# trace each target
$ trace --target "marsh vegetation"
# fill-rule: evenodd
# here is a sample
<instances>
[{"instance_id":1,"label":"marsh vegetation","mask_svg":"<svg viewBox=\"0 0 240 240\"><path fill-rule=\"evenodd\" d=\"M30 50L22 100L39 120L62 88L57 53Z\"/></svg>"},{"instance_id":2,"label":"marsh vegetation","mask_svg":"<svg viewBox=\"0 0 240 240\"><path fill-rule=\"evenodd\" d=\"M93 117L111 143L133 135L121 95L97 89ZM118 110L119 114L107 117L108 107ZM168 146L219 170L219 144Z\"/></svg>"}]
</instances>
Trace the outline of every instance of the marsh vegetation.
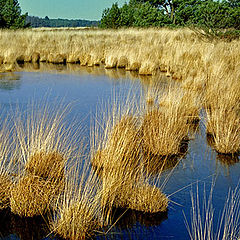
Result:
<instances>
[{"instance_id":1,"label":"marsh vegetation","mask_svg":"<svg viewBox=\"0 0 240 240\"><path fill-rule=\"evenodd\" d=\"M24 217L42 216L48 223L50 233L66 239L82 239L110 233L123 214L115 218L116 210L131 211L140 214L166 214L172 210L171 206L175 204L172 194L166 191L166 184L174 175L174 171L190 150L189 145L201 134L197 134L199 124L213 151L218 157L219 161L235 164L239 161L240 145L240 64L239 40L228 42L217 40L210 40L189 29L171 30L167 29L93 30L79 30L53 31L49 30L39 30L9 31L1 30L0 46L1 50L1 71L13 71L21 69L20 65L31 66L31 70L45 62L78 69L85 65L88 69L105 68L105 72L117 76L115 68L132 73L136 77L150 75L144 92L135 89L114 98L107 104L98 109L93 115L91 129L85 140L86 134L79 130L81 123L68 120L72 105L40 99L40 103L32 101L26 109L16 108L15 112L3 113L1 119L0 142L0 209L10 209L12 213ZM214 213L210 204L204 209L207 221L203 220L196 209L199 205L198 198L196 204L192 197L193 211L192 223L188 230L191 239L212 239L214 229L212 227ZM238 203L232 199L238 198L237 191L230 194L223 212L224 226L231 226L224 235L236 236L239 219L230 217L232 206L238 213ZM165 84L159 80L162 71L168 79ZM5 47L10 38L12 42L10 47ZM220 229L218 240L223 236Z\"/></svg>"}]
</instances>

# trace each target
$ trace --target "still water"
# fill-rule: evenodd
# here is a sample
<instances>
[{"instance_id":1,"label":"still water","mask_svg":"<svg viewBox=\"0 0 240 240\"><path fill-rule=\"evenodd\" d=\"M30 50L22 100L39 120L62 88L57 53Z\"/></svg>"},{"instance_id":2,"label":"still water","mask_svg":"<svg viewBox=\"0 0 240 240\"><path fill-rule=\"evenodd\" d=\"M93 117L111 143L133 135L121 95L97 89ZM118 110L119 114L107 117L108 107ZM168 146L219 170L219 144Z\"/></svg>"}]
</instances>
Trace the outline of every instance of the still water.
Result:
<instances>
[{"instance_id":1,"label":"still water","mask_svg":"<svg viewBox=\"0 0 240 240\"><path fill-rule=\"evenodd\" d=\"M201 121L195 138L188 143L188 150L185 156L173 170L169 170L165 172L169 179L164 190L171 200L167 214L159 214L151 215L129 210L125 212L123 216L109 234L105 236L97 236L98 239L189 239L185 218L190 225L190 216L191 204L190 192L196 193L197 185L200 199L203 198L204 189L205 189L207 199L213 180L215 183L213 194L213 203L215 217L214 226L216 227L219 221L219 215L223 208L226 197L230 188L234 189L239 183L240 170L239 157L233 159L220 156L208 145L204 128ZM116 70L105 70L101 68L92 68L76 67L71 65L67 66L59 66L45 65L41 71L33 66L23 68L20 72L0 74L0 102L1 110L5 112L13 112L17 108L24 109L33 99L35 103L39 103L45 95L49 104L56 104L56 99L60 99L65 103L74 103L72 109L71 113L68 117L69 125L73 118L78 120L86 131L86 135L89 135L90 123L92 118L98 107L104 102L111 101L113 93L124 92L135 89L137 94L142 91L146 93L151 81L158 81L164 85L168 84L170 80L163 76L158 76L158 80L151 77L140 78L133 73ZM6 210L0 213L0 239L22 239L26 240L35 239L50 239L46 224L42 218L25 219L12 215Z\"/></svg>"}]
</instances>

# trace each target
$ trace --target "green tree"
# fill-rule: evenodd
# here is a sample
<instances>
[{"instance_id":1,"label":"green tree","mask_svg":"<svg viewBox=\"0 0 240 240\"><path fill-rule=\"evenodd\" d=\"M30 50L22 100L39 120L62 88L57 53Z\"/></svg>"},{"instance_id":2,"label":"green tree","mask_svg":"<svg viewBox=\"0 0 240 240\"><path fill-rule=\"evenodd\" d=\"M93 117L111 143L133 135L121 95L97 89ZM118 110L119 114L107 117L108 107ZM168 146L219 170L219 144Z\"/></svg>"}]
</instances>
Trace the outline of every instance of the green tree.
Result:
<instances>
[{"instance_id":1,"label":"green tree","mask_svg":"<svg viewBox=\"0 0 240 240\"><path fill-rule=\"evenodd\" d=\"M207 28L212 30L231 27L231 19L230 21L231 10L228 5L224 2L209 0L203 2L199 5L195 11L193 20L193 24L197 25L198 26Z\"/></svg>"},{"instance_id":2,"label":"green tree","mask_svg":"<svg viewBox=\"0 0 240 240\"><path fill-rule=\"evenodd\" d=\"M148 2L147 2L145 3L144 3L136 5L136 8L134 14L134 21L133 26L140 27L161 26L164 26L165 24L170 23L169 19L164 15L163 11L161 11L152 5Z\"/></svg>"},{"instance_id":3,"label":"green tree","mask_svg":"<svg viewBox=\"0 0 240 240\"><path fill-rule=\"evenodd\" d=\"M0 0L0 27L5 28L11 28L15 29L18 28L22 28L26 26L25 23L27 15L28 14L25 14L21 15L21 9L17 0Z\"/></svg>"},{"instance_id":4,"label":"green tree","mask_svg":"<svg viewBox=\"0 0 240 240\"><path fill-rule=\"evenodd\" d=\"M105 28L118 28L120 26L119 21L119 17L120 19L121 12L119 8L117 3L114 3L111 8L104 9L102 16L101 23L100 22L100 27Z\"/></svg>"},{"instance_id":5,"label":"green tree","mask_svg":"<svg viewBox=\"0 0 240 240\"><path fill-rule=\"evenodd\" d=\"M133 25L134 21L134 12L135 10L133 6L129 4L125 3L121 9L120 7L120 15L118 21L119 28L120 27L131 27Z\"/></svg>"}]
</instances>

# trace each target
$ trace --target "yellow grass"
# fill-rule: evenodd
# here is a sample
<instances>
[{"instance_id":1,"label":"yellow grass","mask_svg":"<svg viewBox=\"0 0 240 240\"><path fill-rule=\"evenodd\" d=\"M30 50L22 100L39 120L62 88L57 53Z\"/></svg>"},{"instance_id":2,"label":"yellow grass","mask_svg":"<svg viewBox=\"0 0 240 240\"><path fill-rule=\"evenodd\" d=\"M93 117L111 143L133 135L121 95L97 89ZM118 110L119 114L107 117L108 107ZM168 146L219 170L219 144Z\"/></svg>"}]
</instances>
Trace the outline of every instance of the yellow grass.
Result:
<instances>
[{"instance_id":1,"label":"yellow grass","mask_svg":"<svg viewBox=\"0 0 240 240\"><path fill-rule=\"evenodd\" d=\"M168 199L157 186L148 184L148 177L145 176L146 171L145 169L147 160L143 158L143 153L141 123L142 117L140 116L141 112L134 104L134 97L130 100L128 97L124 104L115 101L110 109L108 105L107 115L103 114L102 119L96 118L96 126L92 133L93 139L93 150L92 164L100 173L102 184L102 194L101 205L111 213L112 207L129 208L140 211L152 213L166 211L168 204Z\"/></svg>"},{"instance_id":2,"label":"yellow grass","mask_svg":"<svg viewBox=\"0 0 240 240\"><path fill-rule=\"evenodd\" d=\"M10 203L11 211L16 214L22 217L31 217L39 215L44 215L49 209L50 211L50 206L52 199L53 192L55 191L54 187L51 183L44 180L39 177L35 176L24 176L19 179L17 183L13 185L12 190L11 188Z\"/></svg>"},{"instance_id":3,"label":"yellow grass","mask_svg":"<svg viewBox=\"0 0 240 240\"><path fill-rule=\"evenodd\" d=\"M9 206L9 202L10 190L12 186L12 181L10 177L8 176L0 175L0 210L7 208Z\"/></svg>"},{"instance_id":4,"label":"yellow grass","mask_svg":"<svg viewBox=\"0 0 240 240\"><path fill-rule=\"evenodd\" d=\"M229 75L228 81L227 83L221 82L224 80L220 78L223 74L221 69L216 69L219 70L215 73L219 78L214 82L208 81L207 88L205 100L205 107L207 116L206 123L206 127L207 133L212 135L212 144L216 151L220 153L227 154L233 154L239 151L240 147L240 117L239 113L240 105L240 94L239 79L240 75L236 79Z\"/></svg>"},{"instance_id":5,"label":"yellow grass","mask_svg":"<svg viewBox=\"0 0 240 240\"><path fill-rule=\"evenodd\" d=\"M47 29L43 30L29 30L11 31L1 30L1 36L0 45L2 62L11 64L17 61L33 62L42 61L57 63L62 63L69 62L74 63L78 62L82 65L93 66L103 63L108 68L119 67L126 68L126 70L139 71L139 74L149 75L156 74L159 70L164 71L175 79L192 82L191 88L199 89L200 82L204 83L211 72L215 72L216 59L225 66L234 74L239 63L239 44L238 40L228 43L220 40L211 42L204 38L199 34L187 28L175 30L163 29L133 29L111 30L101 30L97 29L85 31L80 29L60 30L51 31ZM8 45L11 41L11 46Z\"/></svg>"},{"instance_id":6,"label":"yellow grass","mask_svg":"<svg viewBox=\"0 0 240 240\"><path fill-rule=\"evenodd\" d=\"M199 107L193 102L190 94L182 91L179 87L174 87L170 86L169 88L160 91L163 91L163 93L156 91L158 105L156 105L149 109L147 107L147 112L143 117L142 128L141 126L142 131L143 149L147 154L151 153L152 155L163 156L178 155L180 152L180 147L183 140L187 138L188 134L189 127L188 123L192 122L198 118Z\"/></svg>"},{"instance_id":7,"label":"yellow grass","mask_svg":"<svg viewBox=\"0 0 240 240\"><path fill-rule=\"evenodd\" d=\"M0 210L7 208L9 206L9 202L10 190L12 186L12 182L13 178L11 174L13 174L15 169L14 166L15 166L16 156L16 150L14 147L14 140L11 138L10 133L11 135L12 126L10 126L10 118L1 114L0 127L0 140L1 138L0 145Z\"/></svg>"},{"instance_id":8,"label":"yellow grass","mask_svg":"<svg viewBox=\"0 0 240 240\"><path fill-rule=\"evenodd\" d=\"M75 139L76 134L74 122L66 128L65 119L70 110L70 106L61 104L61 100L54 100L51 104L47 103L47 97L43 97L40 104L33 101L28 105L27 111L18 114L18 116L15 121L15 129L14 136L17 141L19 152L19 156L18 160L21 168L21 164L25 169L26 173L39 176L43 178L62 178L64 173L64 167L67 161L75 154L75 150L79 147Z\"/></svg>"},{"instance_id":9,"label":"yellow grass","mask_svg":"<svg viewBox=\"0 0 240 240\"><path fill-rule=\"evenodd\" d=\"M65 161L62 156L62 155L56 152L49 153L47 154L43 152L38 152L40 153L35 153L34 155L30 156L30 158L27 162L25 166L25 171L30 175L38 176L47 181L54 183L60 187L65 184L64 183L64 179Z\"/></svg>"},{"instance_id":10,"label":"yellow grass","mask_svg":"<svg viewBox=\"0 0 240 240\"><path fill-rule=\"evenodd\" d=\"M92 173L89 166L88 162L83 163L83 156L79 155L76 160L76 164L68 174L67 180L63 194L59 196L58 200L55 204L55 210L52 217L50 221L51 230L56 234L61 237L72 240L79 239L83 239L94 236L101 227L105 224L104 210L100 207L101 191L100 184L96 174Z\"/></svg>"},{"instance_id":11,"label":"yellow grass","mask_svg":"<svg viewBox=\"0 0 240 240\"><path fill-rule=\"evenodd\" d=\"M12 212L21 216L30 217L44 214L53 205L57 197L61 193L64 188L65 180L65 171L67 164L71 165L71 159L77 154L76 150L81 146L81 142L76 142L75 134L77 134L73 123L69 126L65 128L65 117L69 110L69 106L65 105L58 101L49 105L45 96L39 104L31 102L29 107L26 111L22 111L15 120L15 128L13 132L13 136L15 140L17 152L17 158L16 158L18 178L11 189L10 203Z\"/></svg>"}]
</instances>

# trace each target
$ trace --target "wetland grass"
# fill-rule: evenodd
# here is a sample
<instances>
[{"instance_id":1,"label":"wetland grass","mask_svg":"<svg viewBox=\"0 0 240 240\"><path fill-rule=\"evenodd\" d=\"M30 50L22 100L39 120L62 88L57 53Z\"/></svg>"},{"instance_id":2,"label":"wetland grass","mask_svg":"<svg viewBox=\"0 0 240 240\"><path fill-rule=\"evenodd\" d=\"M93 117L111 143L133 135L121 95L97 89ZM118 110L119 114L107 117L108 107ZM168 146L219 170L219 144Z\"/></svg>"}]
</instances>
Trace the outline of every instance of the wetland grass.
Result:
<instances>
[{"instance_id":1,"label":"wetland grass","mask_svg":"<svg viewBox=\"0 0 240 240\"><path fill-rule=\"evenodd\" d=\"M13 149L14 141L11 137L11 130L12 128L9 123L9 119L7 116L5 121L1 119L0 128L1 126L0 133L0 140L1 138L0 145L0 211L8 207L9 207L10 200L10 196L11 188L13 184L13 176L15 168L16 152L14 148ZM1 118L3 118L3 114L1 114Z\"/></svg>"},{"instance_id":2,"label":"wetland grass","mask_svg":"<svg viewBox=\"0 0 240 240\"><path fill-rule=\"evenodd\" d=\"M48 29L38 31L32 30L9 31L5 30L1 30L1 36L0 45L2 50L0 59L1 67L4 71L4 65L9 64L14 68L14 63L19 62L45 62L61 64L72 63L77 63L81 65L92 67L104 64L106 68L124 68L130 71L136 71L143 75L155 75L159 70L165 72L174 79L186 82L185 87L193 89L203 89L206 80L216 68L216 59L227 68L235 75L239 58L239 41L225 42L221 40L210 40L202 38L202 35L189 29L185 28L174 30L162 28L158 29L137 29L103 30L97 29L88 31L71 29L63 31L61 30L52 31ZM11 46L8 45L10 39L11 41ZM226 72L224 78L227 79Z\"/></svg>"},{"instance_id":3,"label":"wetland grass","mask_svg":"<svg viewBox=\"0 0 240 240\"><path fill-rule=\"evenodd\" d=\"M225 240L239 239L239 222L240 218L239 211L239 199L240 201L239 186L234 189L230 189L226 197L225 204L217 217L213 204L213 190L214 186L213 184L207 197L205 190L204 191L203 199L200 199L199 195L199 191L198 186L195 194L191 193L191 200L192 204L191 213L191 219L190 226L186 218L186 225L188 230L189 236L191 240L216 240L220 239ZM215 226L216 220L216 216L218 219L216 228Z\"/></svg>"},{"instance_id":4,"label":"wetland grass","mask_svg":"<svg viewBox=\"0 0 240 240\"><path fill-rule=\"evenodd\" d=\"M179 89L170 87L161 96L158 92L158 97L157 104L148 110L148 107L145 114L144 114L141 128L142 130L142 136L143 148L147 155L166 156L179 155L181 150L180 149L181 145L184 140L188 139L189 122L193 122L194 119L198 119L198 107L193 104L190 99L187 95L183 95Z\"/></svg>"},{"instance_id":5,"label":"wetland grass","mask_svg":"<svg viewBox=\"0 0 240 240\"><path fill-rule=\"evenodd\" d=\"M77 144L74 137L74 126L72 125L68 127L65 126L65 118L70 106L59 105L58 109L56 109L47 104L43 101L43 105L32 103L30 108L15 120L15 126L14 137L16 140L16 145L19 150L17 162L18 168L18 177L12 187L10 198L10 204L12 212L21 216L28 217L32 217L36 215L43 215L48 209L49 211L52 203L58 195L63 190L65 182L65 170L74 155L77 148Z\"/></svg>"},{"instance_id":6,"label":"wetland grass","mask_svg":"<svg viewBox=\"0 0 240 240\"><path fill-rule=\"evenodd\" d=\"M229 78L228 84L223 84L220 80L213 82L208 83L207 89L207 93L205 105L206 115L206 130L208 135L211 135L212 143L213 148L219 153L224 154L235 154L239 152L240 146L240 117L239 113L240 105L240 91L238 79Z\"/></svg>"},{"instance_id":7,"label":"wetland grass","mask_svg":"<svg viewBox=\"0 0 240 240\"><path fill-rule=\"evenodd\" d=\"M50 210L52 200L55 190L54 186L49 182L44 180L39 177L35 176L22 176L18 181L11 189L10 202L11 211L16 214L22 217L32 217L42 215L42 216Z\"/></svg>"},{"instance_id":8,"label":"wetland grass","mask_svg":"<svg viewBox=\"0 0 240 240\"><path fill-rule=\"evenodd\" d=\"M106 215L104 215L104 211L100 205L101 194L101 190L99 180L96 174L91 171L90 167L89 162L83 163L81 157L84 157L79 155L77 158L76 164L68 174L66 184L63 192L56 202L52 218L50 220L50 224L52 232L57 235L65 239L69 239L73 240L78 239L83 239L92 237L98 233L103 225L108 224Z\"/></svg>"},{"instance_id":9,"label":"wetland grass","mask_svg":"<svg viewBox=\"0 0 240 240\"><path fill-rule=\"evenodd\" d=\"M92 136L99 139L92 139L96 144L93 153L92 163L97 169L101 171L100 177L102 182L102 193L101 206L108 208L111 213L113 208L124 208L151 213L166 211L167 210L168 202L167 196L163 194L157 186L148 184L148 178L144 169L144 163L142 147L141 118L139 118L137 113L139 109L134 109L134 105L131 105L131 101L126 101L125 108L118 106L119 103L115 103L111 112L108 116L103 117L105 124L105 128L102 128L103 124L99 124L99 127L102 131L101 135L96 129Z\"/></svg>"}]
</instances>

